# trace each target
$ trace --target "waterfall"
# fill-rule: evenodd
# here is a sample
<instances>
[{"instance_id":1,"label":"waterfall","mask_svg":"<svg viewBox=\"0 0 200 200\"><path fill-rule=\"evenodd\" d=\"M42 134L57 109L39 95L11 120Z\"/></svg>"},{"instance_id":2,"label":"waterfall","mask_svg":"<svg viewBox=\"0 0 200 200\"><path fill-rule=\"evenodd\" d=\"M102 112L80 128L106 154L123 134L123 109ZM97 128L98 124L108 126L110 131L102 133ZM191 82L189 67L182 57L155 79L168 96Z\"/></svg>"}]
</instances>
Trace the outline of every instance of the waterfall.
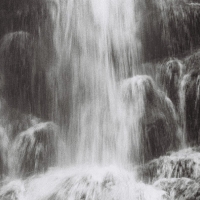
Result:
<instances>
[{"instance_id":1,"label":"waterfall","mask_svg":"<svg viewBox=\"0 0 200 200\"><path fill-rule=\"evenodd\" d=\"M136 64L136 59L138 59L139 44L139 40L136 36L137 30L136 16L135 11L136 7L135 2L130 0L122 1L105 0L99 1L60 1L50 2L49 6L49 10L53 20L54 28L52 35L56 52L55 63L51 66L50 77L50 83L55 94L55 117L58 122L63 128L66 135L66 140L68 151L71 155L71 163L90 163L109 164L115 162L123 164L127 163L129 146L128 141L129 140L124 123L124 116L118 90L118 81L128 76L128 69Z\"/></svg>"},{"instance_id":2,"label":"waterfall","mask_svg":"<svg viewBox=\"0 0 200 200\"><path fill-rule=\"evenodd\" d=\"M179 20L188 20L182 3L180 9L177 3L170 0L151 1L121 0L41 0L37 0L26 7L22 5L16 11L16 18L20 20L25 16L23 22L29 24L18 30L13 29L2 37L0 43L1 82L0 89L0 156L0 198L15 200L58 200L71 199L112 200L133 199L139 200L162 199L168 199L168 193L139 181L136 170L147 163L151 163L154 171L154 160L159 170L159 157L163 158L162 174L166 173L165 165L173 172L164 156L169 151L174 151L191 144L199 142L199 79L200 75L198 70L187 72L184 61L174 58L162 63L142 63L149 49L144 49L150 44L142 39L153 40L160 34L158 43L166 45L170 54L183 49L188 45L187 41L183 44L177 44L186 39L179 33L175 41L173 37L173 29L178 27ZM153 28L160 26L159 31L151 38L146 39L148 28L144 31L146 23L150 22L149 27L154 21L147 16L156 16L161 12L155 22ZM189 30L185 30L185 38L190 37ZM39 15L28 14L31 10ZM170 25L175 19L175 26ZM192 122L191 116L195 118ZM192 101L192 105L187 104Z\"/></svg>"}]
</instances>

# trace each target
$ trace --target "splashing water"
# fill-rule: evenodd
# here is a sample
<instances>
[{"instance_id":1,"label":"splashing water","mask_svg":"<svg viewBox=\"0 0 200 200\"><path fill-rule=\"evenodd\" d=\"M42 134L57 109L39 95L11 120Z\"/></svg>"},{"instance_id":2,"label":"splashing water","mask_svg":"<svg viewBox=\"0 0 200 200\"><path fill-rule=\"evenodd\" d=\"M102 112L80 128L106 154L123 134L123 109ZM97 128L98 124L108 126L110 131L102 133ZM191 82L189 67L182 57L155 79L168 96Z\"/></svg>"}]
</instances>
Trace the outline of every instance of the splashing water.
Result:
<instances>
[{"instance_id":1,"label":"splashing water","mask_svg":"<svg viewBox=\"0 0 200 200\"><path fill-rule=\"evenodd\" d=\"M159 190L141 183L136 183L134 179L134 175L131 173L118 168L113 167L105 168L94 167L92 168L84 166L84 170L81 168L70 168L67 170L60 169L60 170L49 171L47 174L32 178L28 180L24 181L14 181L3 187L0 193L0 197L4 199L8 198L12 200L16 199L19 200L50 200L55 199L59 200L70 199L86 199L105 200L110 199L117 200L121 200L125 199L130 200L161 200L167 199L167 195L161 190Z\"/></svg>"}]
</instances>

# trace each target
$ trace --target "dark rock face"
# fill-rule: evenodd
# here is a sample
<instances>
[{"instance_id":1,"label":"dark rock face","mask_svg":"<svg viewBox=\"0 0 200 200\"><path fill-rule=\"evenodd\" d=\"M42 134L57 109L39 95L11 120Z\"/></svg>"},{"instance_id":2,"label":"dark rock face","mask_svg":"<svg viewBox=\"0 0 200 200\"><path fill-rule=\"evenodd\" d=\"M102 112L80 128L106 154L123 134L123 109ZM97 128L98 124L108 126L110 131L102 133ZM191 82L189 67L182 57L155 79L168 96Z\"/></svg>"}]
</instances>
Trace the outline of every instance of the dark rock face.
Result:
<instances>
[{"instance_id":1,"label":"dark rock face","mask_svg":"<svg viewBox=\"0 0 200 200\"><path fill-rule=\"evenodd\" d=\"M45 120L52 120L51 114L52 102L51 93L47 83L47 74L49 71L55 60L55 51L53 41L53 20L51 15L50 4L56 3L52 1L28 0L17 1L9 0L2 0L0 3L0 37L1 41L0 46L0 60L1 64L0 69L2 78L4 81L4 87L0 86L4 97L11 107L18 108L21 112L31 114Z\"/></svg>"},{"instance_id":2,"label":"dark rock face","mask_svg":"<svg viewBox=\"0 0 200 200\"><path fill-rule=\"evenodd\" d=\"M47 119L49 115L51 102L50 93L48 90L45 70L46 60L45 54L45 50L40 42L28 33L20 31L21 32L16 32L5 35L1 42L0 51L0 56L1 64L0 68L2 76L2 82L1 88L2 94L6 101L11 107L16 108L22 111L22 112L35 115L44 119Z\"/></svg>"},{"instance_id":3,"label":"dark rock face","mask_svg":"<svg viewBox=\"0 0 200 200\"><path fill-rule=\"evenodd\" d=\"M163 0L159 1L153 0L146 0L138 3L141 11L142 12L140 20L141 37L142 47L142 51L144 54L144 60L149 61L155 59L160 59L171 56L179 55L189 50L194 49L199 47L200 41L200 31L199 27L200 17L200 8L198 4L194 4L197 2L194 0L191 1L187 0L179 0L175 1L171 0Z\"/></svg>"},{"instance_id":4,"label":"dark rock face","mask_svg":"<svg viewBox=\"0 0 200 200\"><path fill-rule=\"evenodd\" d=\"M35 36L36 37L40 37L44 36L44 30L46 30L45 35L49 36L52 25L50 21L50 17L47 4L46 1L34 0L15 0L17 1L11 0L2 0L0 3L0 28L1 26L0 34L0 38L1 38L6 34L10 32L24 31L29 33ZM48 40L46 36L45 39L45 45L48 45Z\"/></svg>"},{"instance_id":5,"label":"dark rock face","mask_svg":"<svg viewBox=\"0 0 200 200\"><path fill-rule=\"evenodd\" d=\"M163 90L171 100L173 103L175 107L177 112L180 112L178 111L180 107L179 106L180 101L179 96L180 83L183 76L185 72L185 68L181 61L177 59L171 59L162 64L159 74L159 81Z\"/></svg>"},{"instance_id":6,"label":"dark rock face","mask_svg":"<svg viewBox=\"0 0 200 200\"><path fill-rule=\"evenodd\" d=\"M129 128L132 132L134 140L133 143L133 153L138 150L134 150L135 146L139 145L139 157L140 162L147 161L154 158L164 154L171 149L176 148L178 142L177 135L177 124L176 117L173 105L169 98L166 97L163 93L158 90L151 77L147 76L137 76L126 80L122 86L122 96L127 108L126 108L129 115L127 118L133 119L132 124L130 120ZM131 112L133 116L129 113Z\"/></svg>"},{"instance_id":7,"label":"dark rock face","mask_svg":"<svg viewBox=\"0 0 200 200\"><path fill-rule=\"evenodd\" d=\"M145 61L154 59L163 58L167 56L173 56L196 47L199 46L200 38L199 30L200 14L199 6L194 6L195 0L191 1L187 0L179 0L175 2L172 0L165 1L147 0L137 2L138 6L137 21L139 21L140 27L138 30L138 39L141 40L142 46L142 52L143 52ZM53 43L49 34L52 33L53 26L49 12L49 4L55 4L55 1L25 0L2 0L0 3L0 28L1 26L0 34L0 38L8 32L19 31L25 31L37 36L41 37L44 39L50 54L49 58L52 58L52 47Z\"/></svg>"},{"instance_id":8,"label":"dark rock face","mask_svg":"<svg viewBox=\"0 0 200 200\"><path fill-rule=\"evenodd\" d=\"M186 75L184 77L182 81L182 90L181 92L183 109L185 117L185 124L186 140L189 144L193 145L195 144L199 144L199 134L200 126L199 122L200 118L200 102L199 98L200 86L200 71L196 69L197 70L192 70Z\"/></svg>"},{"instance_id":9,"label":"dark rock face","mask_svg":"<svg viewBox=\"0 0 200 200\"><path fill-rule=\"evenodd\" d=\"M55 124L49 122L44 123L40 123L34 126L17 136L13 144L11 159L11 163L10 170L15 174L13 175L28 176L37 173L46 171L50 166L54 166L57 162L58 156L58 129Z\"/></svg>"}]
</instances>

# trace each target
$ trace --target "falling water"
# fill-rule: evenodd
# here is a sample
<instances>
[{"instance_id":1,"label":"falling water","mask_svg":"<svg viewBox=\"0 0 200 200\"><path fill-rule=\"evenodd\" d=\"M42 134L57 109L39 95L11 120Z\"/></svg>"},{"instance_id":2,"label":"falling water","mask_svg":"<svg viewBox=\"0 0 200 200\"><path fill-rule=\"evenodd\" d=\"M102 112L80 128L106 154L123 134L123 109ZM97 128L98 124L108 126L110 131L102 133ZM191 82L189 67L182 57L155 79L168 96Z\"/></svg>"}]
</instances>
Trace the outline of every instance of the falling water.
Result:
<instances>
[{"instance_id":1,"label":"falling water","mask_svg":"<svg viewBox=\"0 0 200 200\"><path fill-rule=\"evenodd\" d=\"M142 11L141 2L132 0L44 0L44 6L47 10L46 17L35 35L26 31L18 31L7 34L2 39L0 51L0 58L4 67L2 71L3 76L2 103L4 119L0 118L4 128L0 134L3 144L0 143L0 156L2 176L2 187L0 191L0 198L15 200L53 200L76 199L109 200L136 199L140 200L155 199L167 199L165 192L138 182L133 169L135 165L142 164L156 157L164 155L167 151L178 149L186 139L185 93L186 78L183 78L180 92L178 86L183 72L177 72L183 66L177 61L177 69L167 68L163 75L169 76L161 85L148 75L137 75L141 72L137 64L142 62L141 48L141 31ZM161 18L165 18L172 7L178 6L170 0L154 2L153 4L162 11ZM166 18L162 34L163 39L176 46L171 40L168 30L171 21ZM184 135L178 136L177 133L182 124ZM173 85L175 90L170 92L169 85ZM173 9L175 19L181 12L177 13ZM174 103L173 99L174 91L176 96ZM175 72L178 77L173 77ZM9 114L5 115L9 108ZM199 84L197 88L199 95ZM23 74L27 75L27 79Z\"/></svg>"},{"instance_id":2,"label":"falling water","mask_svg":"<svg viewBox=\"0 0 200 200\"><path fill-rule=\"evenodd\" d=\"M197 70L191 70L189 73L184 76L181 85L180 96L181 94L181 103L182 119L183 130L184 136L189 144L190 145L198 144L199 142L199 122L198 124L199 118L199 71Z\"/></svg>"},{"instance_id":3,"label":"falling water","mask_svg":"<svg viewBox=\"0 0 200 200\"><path fill-rule=\"evenodd\" d=\"M56 112L55 117L67 133L67 143L68 151L71 157L70 162L79 163L92 163L107 164L116 163L127 164L128 154L130 147L128 143L129 137L124 122L124 116L117 86L117 80L124 78L128 76L128 68L137 63L134 61L138 58L139 42L136 36L137 26L135 18L135 2L130 0L122 1L101 1L62 1L54 2L54 6L50 6L50 10L54 23L55 28L53 34L55 48L57 53L57 57L52 68L53 79L56 83L53 88L56 97L55 108ZM114 59L118 61L118 66L114 66ZM67 108L67 112L62 111ZM69 129L66 125L69 125Z\"/></svg>"}]
</instances>

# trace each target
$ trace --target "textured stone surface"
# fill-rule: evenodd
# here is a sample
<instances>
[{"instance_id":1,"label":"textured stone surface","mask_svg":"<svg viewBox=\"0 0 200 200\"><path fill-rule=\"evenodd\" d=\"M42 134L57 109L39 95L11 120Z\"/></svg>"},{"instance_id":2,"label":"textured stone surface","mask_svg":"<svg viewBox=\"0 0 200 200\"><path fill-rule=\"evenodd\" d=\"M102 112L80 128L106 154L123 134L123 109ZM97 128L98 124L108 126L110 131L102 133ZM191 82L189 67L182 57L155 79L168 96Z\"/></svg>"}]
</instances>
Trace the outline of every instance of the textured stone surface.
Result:
<instances>
[{"instance_id":1,"label":"textured stone surface","mask_svg":"<svg viewBox=\"0 0 200 200\"><path fill-rule=\"evenodd\" d=\"M12 150L10 152L10 170L14 175L21 176L27 176L31 175L35 173L44 172L51 166L54 166L57 162L58 157L59 133L59 129L54 123L50 122L40 123L19 134L16 138L12 146Z\"/></svg>"},{"instance_id":2,"label":"textured stone surface","mask_svg":"<svg viewBox=\"0 0 200 200\"><path fill-rule=\"evenodd\" d=\"M200 39L200 30L198 25L200 21L200 7L197 1L181 0L174 1L172 0L150 0L152 1L147 0L139 2L142 12L140 20L142 36L142 47L144 54L144 58L149 61L149 60L167 57L170 56L180 55L186 51L190 51L192 49L198 48Z\"/></svg>"},{"instance_id":3,"label":"textured stone surface","mask_svg":"<svg viewBox=\"0 0 200 200\"><path fill-rule=\"evenodd\" d=\"M200 184L195 181L188 178L170 178L168 179L161 179L155 182L154 185L154 186L167 192L168 195L171 200L196 200L200 199Z\"/></svg>"},{"instance_id":4,"label":"textured stone surface","mask_svg":"<svg viewBox=\"0 0 200 200\"><path fill-rule=\"evenodd\" d=\"M149 182L153 182L160 179L165 178L179 178L184 177L194 179L196 179L200 177L200 154L198 151L198 149L194 150L190 148L189 149L185 149L178 152L171 153L170 155L163 156L157 159L155 159L151 161L139 169L139 177L143 179L144 181Z\"/></svg>"},{"instance_id":5,"label":"textured stone surface","mask_svg":"<svg viewBox=\"0 0 200 200\"><path fill-rule=\"evenodd\" d=\"M126 111L126 126L133 138L132 143L132 153L135 157L133 160L141 163L146 162L156 157L163 155L168 151L176 148L178 142L177 135L177 125L176 116L175 112L174 107L171 101L165 94L158 90L158 88L153 80L150 76L143 75L139 75L125 80L122 85L121 89L121 93L122 99L124 103ZM135 152L139 152L137 156Z\"/></svg>"}]
</instances>

